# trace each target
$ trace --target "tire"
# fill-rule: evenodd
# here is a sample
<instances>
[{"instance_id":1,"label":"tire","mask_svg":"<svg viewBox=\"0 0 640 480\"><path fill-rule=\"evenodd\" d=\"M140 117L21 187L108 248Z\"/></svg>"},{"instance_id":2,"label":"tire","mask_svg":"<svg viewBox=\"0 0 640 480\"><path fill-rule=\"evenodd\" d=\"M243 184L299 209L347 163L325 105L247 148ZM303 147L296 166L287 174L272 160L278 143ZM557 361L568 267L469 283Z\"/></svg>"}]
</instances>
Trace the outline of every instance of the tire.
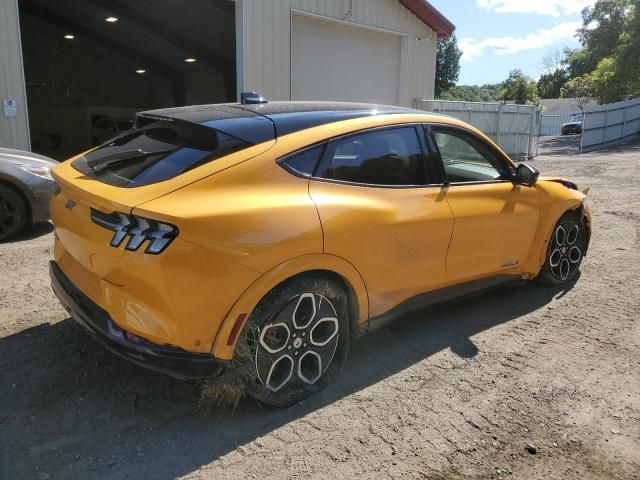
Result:
<instances>
[{"instance_id":1,"label":"tire","mask_svg":"<svg viewBox=\"0 0 640 480\"><path fill-rule=\"evenodd\" d=\"M27 204L23 197L11 188L0 185L0 242L6 241L12 239L23 231L28 222L29 212Z\"/></svg>"},{"instance_id":2,"label":"tire","mask_svg":"<svg viewBox=\"0 0 640 480\"><path fill-rule=\"evenodd\" d=\"M288 407L315 394L333 381L345 362L349 347L349 321L347 296L341 285L328 276L317 274L306 274L292 279L275 288L263 298L250 317L236 352L252 364L245 381L245 388L250 395L260 402L277 407Z\"/></svg>"},{"instance_id":3,"label":"tire","mask_svg":"<svg viewBox=\"0 0 640 480\"><path fill-rule=\"evenodd\" d=\"M545 262L537 279L543 285L559 285L568 283L574 280L578 273L587 245L587 237L584 223L580 215L572 211L564 214L555 225L548 243Z\"/></svg>"}]
</instances>

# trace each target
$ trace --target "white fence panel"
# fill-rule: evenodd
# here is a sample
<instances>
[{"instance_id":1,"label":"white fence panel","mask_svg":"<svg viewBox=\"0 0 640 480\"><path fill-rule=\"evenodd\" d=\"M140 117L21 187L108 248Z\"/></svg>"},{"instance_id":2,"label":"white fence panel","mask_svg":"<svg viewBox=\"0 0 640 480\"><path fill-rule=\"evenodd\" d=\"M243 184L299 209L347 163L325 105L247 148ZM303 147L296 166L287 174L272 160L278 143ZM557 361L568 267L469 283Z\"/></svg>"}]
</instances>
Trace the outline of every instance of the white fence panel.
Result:
<instances>
[{"instance_id":1,"label":"white fence panel","mask_svg":"<svg viewBox=\"0 0 640 480\"><path fill-rule=\"evenodd\" d=\"M602 145L624 139L626 137L640 133L640 98L630 100L589 107L585 110L580 147L581 151L586 148Z\"/></svg>"},{"instance_id":2,"label":"white fence panel","mask_svg":"<svg viewBox=\"0 0 640 480\"><path fill-rule=\"evenodd\" d=\"M539 125L539 110L534 106L506 104L494 102L472 102L433 100L416 100L416 108L457 118L470 124L482 131L491 138L509 155L515 159L521 159L532 158L535 154L536 141Z\"/></svg>"},{"instance_id":3,"label":"white fence panel","mask_svg":"<svg viewBox=\"0 0 640 480\"><path fill-rule=\"evenodd\" d=\"M541 116L540 136L552 136L561 135L561 128L563 124L569 122L573 114L571 113L554 113L556 114L548 113L548 114L543 112Z\"/></svg>"}]
</instances>

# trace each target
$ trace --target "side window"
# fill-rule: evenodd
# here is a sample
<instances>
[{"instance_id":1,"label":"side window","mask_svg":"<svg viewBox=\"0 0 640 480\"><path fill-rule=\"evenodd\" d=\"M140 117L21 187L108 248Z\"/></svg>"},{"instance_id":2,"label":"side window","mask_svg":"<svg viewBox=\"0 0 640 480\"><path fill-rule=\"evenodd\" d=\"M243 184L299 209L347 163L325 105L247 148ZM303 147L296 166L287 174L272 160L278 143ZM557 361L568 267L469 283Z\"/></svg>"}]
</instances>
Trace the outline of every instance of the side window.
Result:
<instances>
[{"instance_id":1,"label":"side window","mask_svg":"<svg viewBox=\"0 0 640 480\"><path fill-rule=\"evenodd\" d=\"M416 129L414 126L381 130L355 135L330 143L317 176L338 180L373 185L397 186L424 185L426 182L423 153Z\"/></svg>"},{"instance_id":2,"label":"side window","mask_svg":"<svg viewBox=\"0 0 640 480\"><path fill-rule=\"evenodd\" d=\"M285 169L291 171L292 173L310 177L313 173L319 160L325 144L321 144L295 153L283 158L279 162Z\"/></svg>"},{"instance_id":3,"label":"side window","mask_svg":"<svg viewBox=\"0 0 640 480\"><path fill-rule=\"evenodd\" d=\"M492 149L485 142L473 135L462 130L451 128L433 126L431 129L443 163L447 178L451 182L466 182L491 181L509 178L509 172L504 163Z\"/></svg>"}]
</instances>

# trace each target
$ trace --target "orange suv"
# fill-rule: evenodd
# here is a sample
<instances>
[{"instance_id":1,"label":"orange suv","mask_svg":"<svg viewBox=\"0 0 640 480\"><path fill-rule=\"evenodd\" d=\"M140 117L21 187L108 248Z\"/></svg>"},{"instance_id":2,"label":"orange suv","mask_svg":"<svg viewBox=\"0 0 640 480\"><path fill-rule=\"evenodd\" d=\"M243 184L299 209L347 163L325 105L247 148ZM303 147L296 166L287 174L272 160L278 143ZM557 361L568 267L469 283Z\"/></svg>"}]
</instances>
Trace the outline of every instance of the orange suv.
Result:
<instances>
[{"instance_id":1,"label":"orange suv","mask_svg":"<svg viewBox=\"0 0 640 480\"><path fill-rule=\"evenodd\" d=\"M49 265L54 292L73 317L109 349L137 364L184 379L213 377L229 370L233 358L247 367L247 392L264 402L285 407L323 389L336 375L346 359L350 341L368 329L370 324L431 304L509 282L537 279L557 285L574 279L589 243L591 219L584 195L570 180L538 177L538 171L523 163L515 164L484 134L459 120L417 110L364 104L305 102L268 102L257 96L243 95L243 103L174 108L139 113L134 128L52 170L58 189L50 204L55 230L55 260Z\"/></svg>"}]
</instances>

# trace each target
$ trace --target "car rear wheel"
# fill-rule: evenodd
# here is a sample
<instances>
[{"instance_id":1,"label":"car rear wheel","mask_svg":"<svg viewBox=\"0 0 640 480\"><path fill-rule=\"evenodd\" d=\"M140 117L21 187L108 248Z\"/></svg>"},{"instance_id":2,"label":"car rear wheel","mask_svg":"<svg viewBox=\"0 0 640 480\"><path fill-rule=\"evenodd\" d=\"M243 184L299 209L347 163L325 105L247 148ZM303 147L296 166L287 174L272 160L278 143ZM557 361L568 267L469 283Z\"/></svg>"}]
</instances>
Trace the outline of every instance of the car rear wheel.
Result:
<instances>
[{"instance_id":1,"label":"car rear wheel","mask_svg":"<svg viewBox=\"0 0 640 480\"><path fill-rule=\"evenodd\" d=\"M8 240L16 236L23 230L27 223L28 215L28 208L24 199L16 192L10 188L4 186L0 186L0 242Z\"/></svg>"},{"instance_id":2,"label":"car rear wheel","mask_svg":"<svg viewBox=\"0 0 640 480\"><path fill-rule=\"evenodd\" d=\"M348 301L344 290L340 284L329 277L313 274L296 277L271 291L260 303L252 314L241 340L246 347L245 355L252 364L246 386L248 393L261 402L278 407L290 406L324 389L335 377L345 362L349 346Z\"/></svg>"},{"instance_id":3,"label":"car rear wheel","mask_svg":"<svg viewBox=\"0 0 640 480\"><path fill-rule=\"evenodd\" d=\"M576 212L567 212L560 219L554 227L549 243L545 263L538 277L541 283L549 285L557 285L570 282L575 278L579 270L586 248L587 243L585 227L581 217Z\"/></svg>"}]
</instances>

